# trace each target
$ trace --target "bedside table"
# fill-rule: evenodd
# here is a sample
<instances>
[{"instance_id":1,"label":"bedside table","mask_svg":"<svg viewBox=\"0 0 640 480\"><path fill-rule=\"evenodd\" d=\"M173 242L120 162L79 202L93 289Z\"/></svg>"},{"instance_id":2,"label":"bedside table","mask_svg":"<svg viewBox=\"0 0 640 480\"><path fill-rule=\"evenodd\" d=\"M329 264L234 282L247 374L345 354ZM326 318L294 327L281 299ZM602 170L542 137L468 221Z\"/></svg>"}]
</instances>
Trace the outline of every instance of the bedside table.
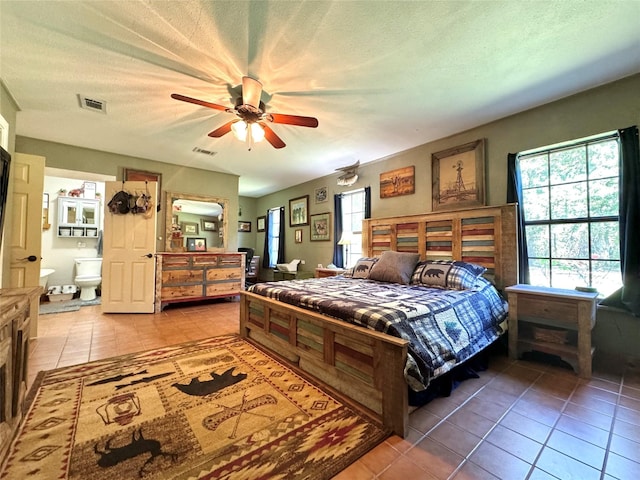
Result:
<instances>
[{"instance_id":1,"label":"bedside table","mask_svg":"<svg viewBox=\"0 0 640 480\"><path fill-rule=\"evenodd\" d=\"M508 329L509 357L519 358L520 353L533 350L557 356L571 365L581 378L590 378L592 370L592 357L595 350L591 344L591 331L595 324L596 314L597 293L588 293L570 290L520 284L505 288L508 295L509 306Z\"/></svg>"},{"instance_id":2,"label":"bedside table","mask_svg":"<svg viewBox=\"0 0 640 480\"><path fill-rule=\"evenodd\" d=\"M339 275L344 273L347 271L344 269L340 269L320 268L316 268L315 271L315 277L317 278L321 278Z\"/></svg>"}]
</instances>

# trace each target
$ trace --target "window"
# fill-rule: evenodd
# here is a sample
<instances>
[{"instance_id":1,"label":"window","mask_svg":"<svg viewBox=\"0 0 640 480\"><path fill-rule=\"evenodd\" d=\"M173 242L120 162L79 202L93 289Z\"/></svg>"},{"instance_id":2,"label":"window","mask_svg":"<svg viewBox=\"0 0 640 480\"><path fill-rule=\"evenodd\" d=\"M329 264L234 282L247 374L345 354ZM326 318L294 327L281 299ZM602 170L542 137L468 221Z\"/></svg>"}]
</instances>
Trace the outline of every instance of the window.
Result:
<instances>
[{"instance_id":1,"label":"window","mask_svg":"<svg viewBox=\"0 0 640 480\"><path fill-rule=\"evenodd\" d=\"M518 157L522 180L524 220L528 251L530 284L570 289L580 286L596 287L601 295L607 296L622 285L619 244L619 142L617 133L578 141L569 145L522 153Z\"/></svg>"},{"instance_id":2,"label":"window","mask_svg":"<svg viewBox=\"0 0 640 480\"><path fill-rule=\"evenodd\" d=\"M268 225L268 236L267 240L268 244L269 260L269 268L275 268L278 261L278 255L280 240L279 236L280 228L280 208L273 208L268 211L267 219Z\"/></svg>"},{"instance_id":3,"label":"window","mask_svg":"<svg viewBox=\"0 0 640 480\"><path fill-rule=\"evenodd\" d=\"M354 265L358 259L362 257L362 223L365 213L365 189L361 189L350 192L342 193L341 203L342 209L342 217L343 233L351 233L350 244L343 246L344 250L344 267L348 268Z\"/></svg>"}]
</instances>

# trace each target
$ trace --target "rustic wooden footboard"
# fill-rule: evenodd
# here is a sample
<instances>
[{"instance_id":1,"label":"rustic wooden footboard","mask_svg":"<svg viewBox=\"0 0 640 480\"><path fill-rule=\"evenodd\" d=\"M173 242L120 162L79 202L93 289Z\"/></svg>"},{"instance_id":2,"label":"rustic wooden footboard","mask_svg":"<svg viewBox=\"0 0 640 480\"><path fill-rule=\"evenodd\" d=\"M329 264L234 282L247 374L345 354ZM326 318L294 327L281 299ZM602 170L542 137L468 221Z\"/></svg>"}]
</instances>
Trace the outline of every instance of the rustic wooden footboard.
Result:
<instances>
[{"instance_id":1,"label":"rustic wooden footboard","mask_svg":"<svg viewBox=\"0 0 640 480\"><path fill-rule=\"evenodd\" d=\"M291 362L303 371L363 406L379 417L382 423L396 434L404 437L407 431L408 415L408 388L403 374L407 356L407 341L350 324L313 312L244 291L241 294L240 315L240 336L249 338Z\"/></svg>"}]
</instances>

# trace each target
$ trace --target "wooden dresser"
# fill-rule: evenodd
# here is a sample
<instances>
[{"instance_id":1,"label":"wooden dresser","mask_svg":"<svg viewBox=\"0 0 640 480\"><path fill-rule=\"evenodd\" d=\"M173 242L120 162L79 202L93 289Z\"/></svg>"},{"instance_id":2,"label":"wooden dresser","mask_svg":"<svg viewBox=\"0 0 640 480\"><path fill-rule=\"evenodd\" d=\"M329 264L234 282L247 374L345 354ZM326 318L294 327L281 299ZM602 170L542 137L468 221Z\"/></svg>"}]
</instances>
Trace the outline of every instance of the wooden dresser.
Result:
<instances>
[{"instance_id":1,"label":"wooden dresser","mask_svg":"<svg viewBox=\"0 0 640 480\"><path fill-rule=\"evenodd\" d=\"M42 287L30 287L26 288L14 288L0 289L0 464L4 457L23 416L23 403L26 393L28 374L28 364L29 350L28 346L30 325L31 321L37 322L37 318L33 318L30 306L33 300L38 298L42 291Z\"/></svg>"},{"instance_id":2,"label":"wooden dresser","mask_svg":"<svg viewBox=\"0 0 640 480\"><path fill-rule=\"evenodd\" d=\"M245 275L245 255L241 253L156 253L156 289L155 310L159 313L168 303L182 302L238 295L244 289Z\"/></svg>"}]
</instances>

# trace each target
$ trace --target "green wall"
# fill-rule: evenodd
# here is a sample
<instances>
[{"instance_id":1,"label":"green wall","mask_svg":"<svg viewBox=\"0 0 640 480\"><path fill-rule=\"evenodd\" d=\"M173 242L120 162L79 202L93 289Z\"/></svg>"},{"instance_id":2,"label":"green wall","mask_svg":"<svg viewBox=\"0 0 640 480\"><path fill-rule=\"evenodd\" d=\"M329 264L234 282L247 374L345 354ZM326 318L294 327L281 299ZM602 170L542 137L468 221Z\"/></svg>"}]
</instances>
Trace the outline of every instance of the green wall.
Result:
<instances>
[{"instance_id":1,"label":"green wall","mask_svg":"<svg viewBox=\"0 0 640 480\"><path fill-rule=\"evenodd\" d=\"M237 229L230 227L237 224L238 202L238 176L181 166L145 159L78 147L26 137L18 136L16 140L16 152L45 156L47 167L87 172L115 176L120 181L123 177L123 168L128 168L161 173L162 208L158 215L158 234L157 251L164 251L165 211L166 191L192 194L209 195L228 199L230 208L229 217L228 250L236 250L238 243Z\"/></svg>"},{"instance_id":2,"label":"green wall","mask_svg":"<svg viewBox=\"0 0 640 480\"><path fill-rule=\"evenodd\" d=\"M363 165L358 169L359 179L353 187L340 187L336 185L338 174L326 176L258 199L256 206L257 215L264 215L269 208L285 206L289 216L288 200L310 194L309 214L331 212L333 219L333 196L338 193L368 186L372 192L372 217L383 217L424 213L432 210L432 193L431 154L483 138L486 140L485 161L486 201L489 206L506 203L507 154L562 142L640 124L640 75L636 75L508 117ZM294 228L289 227L287 221L285 250L287 262L297 257L306 261L302 269L311 271L318 263L329 264L333 255L333 242L309 242L309 227L303 227L303 243L294 244ZM380 173L408 166L415 166L415 194L381 199L379 185ZM314 203L314 190L323 186L328 187L329 201L319 204ZM255 238L260 251L264 242L264 234L258 233Z\"/></svg>"}]
</instances>

